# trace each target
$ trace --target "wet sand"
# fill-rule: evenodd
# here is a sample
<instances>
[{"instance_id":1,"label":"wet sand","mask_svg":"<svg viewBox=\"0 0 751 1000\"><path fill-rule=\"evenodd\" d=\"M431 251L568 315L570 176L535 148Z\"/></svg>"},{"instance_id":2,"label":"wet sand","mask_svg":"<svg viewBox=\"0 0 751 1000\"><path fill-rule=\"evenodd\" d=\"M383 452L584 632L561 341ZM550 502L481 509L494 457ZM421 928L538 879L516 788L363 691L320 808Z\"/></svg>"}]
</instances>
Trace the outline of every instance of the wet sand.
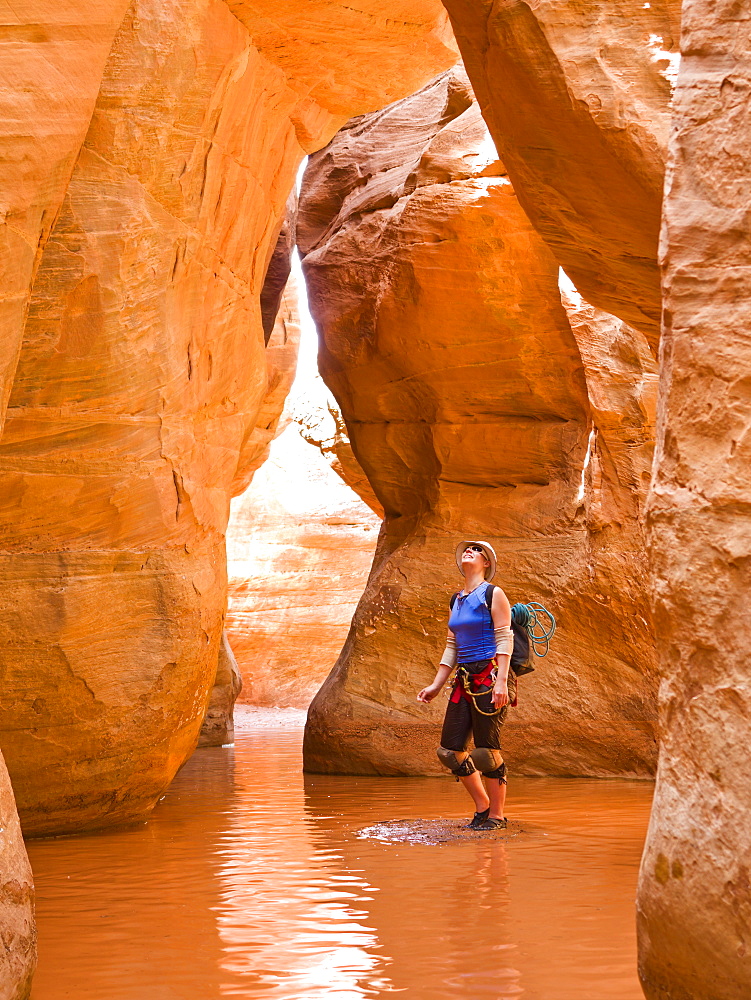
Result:
<instances>
[{"instance_id":1,"label":"wet sand","mask_svg":"<svg viewBox=\"0 0 751 1000\"><path fill-rule=\"evenodd\" d=\"M412 1000L641 1000L635 965L634 899L639 858L647 824L653 786L638 782L511 778L507 809L509 830L478 834L462 829L472 812L462 790L449 778L349 778L301 775L302 713L241 710L235 747L199 750L178 776L147 825L108 833L29 842L29 851L36 878L40 960L32 1000L217 1000L228 997L280 1000L356 1000L400 991Z\"/></svg>"}]
</instances>

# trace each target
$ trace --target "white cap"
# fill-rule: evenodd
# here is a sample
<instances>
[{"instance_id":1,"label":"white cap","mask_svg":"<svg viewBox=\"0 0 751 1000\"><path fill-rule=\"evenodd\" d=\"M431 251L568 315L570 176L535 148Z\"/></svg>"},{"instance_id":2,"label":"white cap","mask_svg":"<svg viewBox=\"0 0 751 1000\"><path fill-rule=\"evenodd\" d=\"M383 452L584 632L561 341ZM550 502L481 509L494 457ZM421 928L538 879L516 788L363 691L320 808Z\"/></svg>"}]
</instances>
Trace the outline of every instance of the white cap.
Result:
<instances>
[{"instance_id":1,"label":"white cap","mask_svg":"<svg viewBox=\"0 0 751 1000\"><path fill-rule=\"evenodd\" d=\"M464 540L459 543L456 548L455 553L456 562L459 569L462 570L462 554L467 547L473 545L480 546L491 564L486 568L484 576L486 581L490 581L495 574L497 561L495 552L492 546L485 541L479 540Z\"/></svg>"}]
</instances>

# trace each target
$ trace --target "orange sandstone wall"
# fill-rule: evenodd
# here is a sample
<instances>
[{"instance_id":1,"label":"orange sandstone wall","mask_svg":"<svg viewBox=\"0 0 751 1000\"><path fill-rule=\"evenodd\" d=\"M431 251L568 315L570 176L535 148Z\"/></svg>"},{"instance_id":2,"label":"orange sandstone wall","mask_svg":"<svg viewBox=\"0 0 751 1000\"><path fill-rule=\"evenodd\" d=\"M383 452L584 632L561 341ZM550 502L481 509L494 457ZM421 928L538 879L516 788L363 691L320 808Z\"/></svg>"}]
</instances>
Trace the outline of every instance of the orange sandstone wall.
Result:
<instances>
[{"instance_id":1,"label":"orange sandstone wall","mask_svg":"<svg viewBox=\"0 0 751 1000\"><path fill-rule=\"evenodd\" d=\"M3 154L0 187L2 214L0 221L0 433L17 363L33 280L91 119L103 71L114 36L129 0L58 0L54 5L40 0L21 0L5 5L0 43L0 74L4 82L0 94L0 148Z\"/></svg>"},{"instance_id":2,"label":"orange sandstone wall","mask_svg":"<svg viewBox=\"0 0 751 1000\"><path fill-rule=\"evenodd\" d=\"M282 421L287 425L271 446L271 456L256 474L249 490L233 501L227 539L229 586L227 632L243 678L242 703L306 708L335 663L346 638L351 620L369 573L381 521L340 478L319 449L310 445L301 432L316 433L320 425L307 422L304 427L290 415L300 408L301 399L291 397ZM310 418L312 408L309 397L302 408Z\"/></svg>"},{"instance_id":3,"label":"orange sandstone wall","mask_svg":"<svg viewBox=\"0 0 751 1000\"><path fill-rule=\"evenodd\" d=\"M655 607L662 677L660 705L662 741L654 804L638 888L639 964L644 989L650 1000L740 1000L751 995L751 832L749 826L751 771L748 748L751 719L751 523L749 346L748 319L751 302L751 235L747 208L751 191L751 108L748 99L751 64L748 42L751 15L745 5L688 0L684 4L683 60L677 85L663 228L665 312L660 390L659 434L649 516Z\"/></svg>"},{"instance_id":4,"label":"orange sandstone wall","mask_svg":"<svg viewBox=\"0 0 751 1000\"><path fill-rule=\"evenodd\" d=\"M323 0L310 4L303 19L294 5L225 3L220 0L135 0L126 12L96 8L95 44L77 50L85 89L56 152L54 185L37 196L30 182L22 197L30 199L28 235L38 258L13 276L14 322L28 309L0 453L0 644L5 695L0 713L0 737L26 830L36 833L87 828L144 816L194 747L216 673L226 600L225 533L230 497L244 488L262 455L257 430L271 427L262 410L268 391L260 295L298 164L304 154L322 145L352 113L368 110L411 90L455 58L445 13L436 2L420 2L407 19L375 0L354 10ZM22 23L10 58L40 67L50 33L37 26L35 4L21 2L13 6ZM339 16L352 29L345 51L318 44ZM389 49L388 74L372 74L373 47ZM35 132L17 147L32 150L46 140ZM65 41L59 53L63 76L73 56ZM73 9L62 35L77 38Z\"/></svg>"},{"instance_id":5,"label":"orange sandstone wall","mask_svg":"<svg viewBox=\"0 0 751 1000\"><path fill-rule=\"evenodd\" d=\"M414 694L432 675L443 647L448 597L458 584L452 549L462 536L488 537L499 550L499 579L513 600L540 599L557 615L561 627L551 656L522 686L521 703L506 727L511 766L532 773L648 776L656 757L654 641L645 591L645 560L641 519L653 438L655 364L643 335L583 304L576 295L561 299L557 264L520 207L461 70L437 78L414 96L351 122L309 163L302 189L298 229L311 305L321 335L320 370L343 410L353 450L386 513L372 572L340 659L309 710L304 759L309 770L396 774L437 770L434 752L443 705L418 706Z\"/></svg>"},{"instance_id":6,"label":"orange sandstone wall","mask_svg":"<svg viewBox=\"0 0 751 1000\"><path fill-rule=\"evenodd\" d=\"M581 292L591 302L643 331L655 346L659 336L661 300L657 255L665 156L670 124L669 105L679 38L681 0L587 0L444 0L475 92L524 210Z\"/></svg>"},{"instance_id":7,"label":"orange sandstone wall","mask_svg":"<svg viewBox=\"0 0 751 1000\"><path fill-rule=\"evenodd\" d=\"M0 1000L24 1000L28 997L36 962L36 932L34 920L34 888L31 870L22 837L12 789L3 758L0 753L0 939L2 943L0 950Z\"/></svg>"}]
</instances>

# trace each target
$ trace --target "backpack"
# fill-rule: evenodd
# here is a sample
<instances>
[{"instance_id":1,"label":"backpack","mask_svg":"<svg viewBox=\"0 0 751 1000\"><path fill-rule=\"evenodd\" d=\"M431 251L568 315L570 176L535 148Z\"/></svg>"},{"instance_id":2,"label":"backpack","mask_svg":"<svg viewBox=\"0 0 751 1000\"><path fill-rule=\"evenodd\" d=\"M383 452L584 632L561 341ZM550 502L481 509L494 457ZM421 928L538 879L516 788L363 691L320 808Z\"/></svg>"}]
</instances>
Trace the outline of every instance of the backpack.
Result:
<instances>
[{"instance_id":1,"label":"backpack","mask_svg":"<svg viewBox=\"0 0 751 1000\"><path fill-rule=\"evenodd\" d=\"M510 667L517 678L535 670L531 662L534 655L541 658L547 655L550 640L555 632L556 624L554 617L540 604L535 601L528 604L518 603L511 607L511 627L514 638L514 646L510 661ZM489 584L485 592L485 602L487 608L492 617L492 599L495 585ZM544 614L550 623L547 629L539 619L539 614ZM455 592L450 599L450 609L452 610L459 595Z\"/></svg>"}]
</instances>

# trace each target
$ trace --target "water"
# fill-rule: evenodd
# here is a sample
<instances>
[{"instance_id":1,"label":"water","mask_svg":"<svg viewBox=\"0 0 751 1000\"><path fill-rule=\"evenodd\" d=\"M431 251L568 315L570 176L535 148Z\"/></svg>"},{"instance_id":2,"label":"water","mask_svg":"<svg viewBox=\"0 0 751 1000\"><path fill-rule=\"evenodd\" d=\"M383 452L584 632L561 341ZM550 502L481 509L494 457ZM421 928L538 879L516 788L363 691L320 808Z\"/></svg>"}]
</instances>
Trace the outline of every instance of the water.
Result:
<instances>
[{"instance_id":1,"label":"water","mask_svg":"<svg viewBox=\"0 0 751 1000\"><path fill-rule=\"evenodd\" d=\"M234 748L199 750L183 769L146 826L98 835L31 841L29 851L36 878L40 960L32 1000L212 1000L227 997L272 1000L358 1000L397 992L416 1000L642 1000L635 971L634 899L639 858L647 823L652 787L642 783L553 779L512 779L507 810L513 821L507 833L465 834L456 825L470 814L462 790L449 779L345 778L301 775L301 713L248 713Z\"/></svg>"}]
</instances>

